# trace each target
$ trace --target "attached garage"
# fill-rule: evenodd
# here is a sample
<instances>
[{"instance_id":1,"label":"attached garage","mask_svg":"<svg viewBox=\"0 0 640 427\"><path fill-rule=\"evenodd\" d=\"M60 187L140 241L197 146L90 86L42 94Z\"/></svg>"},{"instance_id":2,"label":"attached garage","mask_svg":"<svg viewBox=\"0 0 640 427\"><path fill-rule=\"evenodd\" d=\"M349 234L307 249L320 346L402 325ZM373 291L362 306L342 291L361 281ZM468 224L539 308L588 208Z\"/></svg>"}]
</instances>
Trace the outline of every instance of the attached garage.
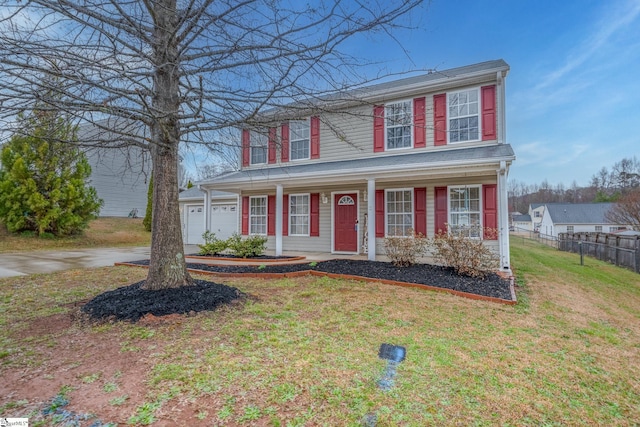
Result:
<instances>
[{"instance_id":1,"label":"attached garage","mask_svg":"<svg viewBox=\"0 0 640 427\"><path fill-rule=\"evenodd\" d=\"M206 211L204 204L204 193L200 190L194 187L184 191L180 195L181 216L184 244L203 244L202 235L206 229L205 220ZM231 236L233 233L238 231L238 210L237 195L230 193L213 191L211 198L211 207L210 212L211 218L210 225L210 229L218 238L225 239Z\"/></svg>"}]
</instances>

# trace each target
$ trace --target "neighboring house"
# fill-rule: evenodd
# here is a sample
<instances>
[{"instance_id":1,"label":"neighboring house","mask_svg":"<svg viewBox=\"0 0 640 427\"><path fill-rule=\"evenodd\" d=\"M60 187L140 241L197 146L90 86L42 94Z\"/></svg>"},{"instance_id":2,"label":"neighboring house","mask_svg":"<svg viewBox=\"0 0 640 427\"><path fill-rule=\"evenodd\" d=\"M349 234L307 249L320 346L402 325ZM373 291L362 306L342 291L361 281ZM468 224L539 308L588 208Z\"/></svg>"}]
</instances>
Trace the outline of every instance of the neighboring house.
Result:
<instances>
[{"instance_id":1,"label":"neighboring house","mask_svg":"<svg viewBox=\"0 0 640 427\"><path fill-rule=\"evenodd\" d=\"M182 228L183 240L185 244L200 244L204 243L202 236L205 230L209 230L215 234L217 238L224 239L230 237L233 233L238 232L238 196L232 193L216 191L210 192L210 205L208 211L210 220L207 224L204 205L205 193L195 186L187 190L181 192L179 196L180 212Z\"/></svg>"},{"instance_id":2,"label":"neighboring house","mask_svg":"<svg viewBox=\"0 0 640 427\"><path fill-rule=\"evenodd\" d=\"M531 219L530 230L531 231L539 232L542 221L546 208L546 204L542 203L536 203L534 204L530 204L528 213Z\"/></svg>"},{"instance_id":3,"label":"neighboring house","mask_svg":"<svg viewBox=\"0 0 640 427\"><path fill-rule=\"evenodd\" d=\"M108 144L117 144L122 137L114 133L101 130L92 124L86 124L78 128L78 139L85 147L85 153L92 169L89 185L95 188L98 195L104 202L99 214L102 217L122 217L133 216L144 217L146 209L149 180L151 176L152 164L149 153L145 150L135 146L131 146L120 148L109 148ZM86 145L93 145L96 147L86 148Z\"/></svg>"},{"instance_id":4,"label":"neighboring house","mask_svg":"<svg viewBox=\"0 0 640 427\"><path fill-rule=\"evenodd\" d=\"M92 169L89 185L95 188L98 195L104 202L99 214L102 217L124 217L131 216L144 217L146 209L148 187L151 174L151 162L147 153L137 148L132 147L125 152L118 149L110 149L90 150L86 154Z\"/></svg>"},{"instance_id":5,"label":"neighboring house","mask_svg":"<svg viewBox=\"0 0 640 427\"><path fill-rule=\"evenodd\" d=\"M512 223L513 231L533 231L532 224L532 220L530 215L526 214L526 215L521 214L519 215L512 215Z\"/></svg>"},{"instance_id":6,"label":"neighboring house","mask_svg":"<svg viewBox=\"0 0 640 427\"><path fill-rule=\"evenodd\" d=\"M368 254L368 260L376 260L376 254L384 254L384 236L408 235L411 229L431 237L441 230L461 230L481 240L499 255L501 269L510 270L506 174L516 156L505 138L505 79L510 67L502 60L481 63L370 86L316 101L315 105L273 112L273 124L267 129L243 129L242 134L242 169L200 184L205 191L205 208L210 202L213 190L235 192L240 196L240 232L268 236L268 246L278 254L284 252L318 251L340 254ZM473 226L497 229L497 233L473 232Z\"/></svg>"},{"instance_id":7,"label":"neighboring house","mask_svg":"<svg viewBox=\"0 0 640 427\"><path fill-rule=\"evenodd\" d=\"M555 238L560 233L599 232L609 233L628 228L624 225L611 223L606 217L606 213L615 205L612 203L589 203L581 204L559 203L544 204L545 208L539 230L540 233Z\"/></svg>"}]
</instances>

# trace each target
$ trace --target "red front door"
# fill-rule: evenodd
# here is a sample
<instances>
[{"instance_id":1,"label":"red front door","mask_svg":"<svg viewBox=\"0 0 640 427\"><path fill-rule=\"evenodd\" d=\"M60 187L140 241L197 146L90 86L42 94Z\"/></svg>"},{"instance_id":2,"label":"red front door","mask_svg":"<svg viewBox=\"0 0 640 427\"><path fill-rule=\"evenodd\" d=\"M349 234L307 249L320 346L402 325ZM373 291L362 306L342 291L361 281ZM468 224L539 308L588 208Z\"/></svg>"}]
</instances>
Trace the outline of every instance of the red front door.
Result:
<instances>
[{"instance_id":1,"label":"red front door","mask_svg":"<svg viewBox=\"0 0 640 427\"><path fill-rule=\"evenodd\" d=\"M357 193L347 193L343 194L334 194L334 250L342 252L357 252L358 247L357 216Z\"/></svg>"}]
</instances>

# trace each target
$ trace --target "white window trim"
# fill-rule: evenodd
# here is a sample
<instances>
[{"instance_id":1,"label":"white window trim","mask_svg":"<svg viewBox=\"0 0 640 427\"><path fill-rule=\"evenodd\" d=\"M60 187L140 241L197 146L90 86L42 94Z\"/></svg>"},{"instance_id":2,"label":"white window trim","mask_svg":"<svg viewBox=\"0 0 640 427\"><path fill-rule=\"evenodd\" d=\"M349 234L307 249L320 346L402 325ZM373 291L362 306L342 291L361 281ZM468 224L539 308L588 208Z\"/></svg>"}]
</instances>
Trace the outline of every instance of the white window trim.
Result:
<instances>
[{"instance_id":1,"label":"white window trim","mask_svg":"<svg viewBox=\"0 0 640 427\"><path fill-rule=\"evenodd\" d=\"M266 236L268 232L268 198L265 194L265 196L250 196L249 205L249 227L248 234L253 235ZM252 233L252 218L257 217L262 217L262 215L252 215L251 210L252 203L251 202L255 199L264 199L265 211L264 217L265 219L265 233Z\"/></svg>"},{"instance_id":2,"label":"white window trim","mask_svg":"<svg viewBox=\"0 0 640 427\"><path fill-rule=\"evenodd\" d=\"M415 232L415 197L414 188L413 187L409 188L393 188L385 189L384 207L385 209L384 215L385 227L385 237L410 237L408 236L390 236L388 233L388 192L394 192L409 191L411 195L411 215L412 221L411 227Z\"/></svg>"},{"instance_id":3,"label":"white window trim","mask_svg":"<svg viewBox=\"0 0 640 427\"><path fill-rule=\"evenodd\" d=\"M268 136L266 141L267 145L263 147L254 146L252 142L256 141L256 137L260 137L264 136L264 135L254 131L250 131L249 144L249 151L250 149L249 155L250 165L260 165L267 164L268 159ZM265 154L263 162L254 162L253 151L258 148L262 148Z\"/></svg>"},{"instance_id":4,"label":"white window trim","mask_svg":"<svg viewBox=\"0 0 640 427\"><path fill-rule=\"evenodd\" d=\"M310 215L311 211L311 200L310 193L299 193L297 194L288 194L288 201L289 204L288 209L288 224L289 236L294 236L309 237L310 235L311 219ZM308 213L306 214L307 218L307 234L295 234L290 231L292 231L291 216L292 218L291 207L291 196L307 196L308 209ZM300 217L304 216L304 214L298 214L294 215Z\"/></svg>"},{"instance_id":5,"label":"white window trim","mask_svg":"<svg viewBox=\"0 0 640 427\"><path fill-rule=\"evenodd\" d=\"M389 102L384 105L385 110L384 113L384 145L385 151L389 151L406 150L414 148L414 103L413 99L405 99L392 102ZM410 126L410 138L411 142L410 146L406 147L389 148L388 143L388 136L387 117L388 119L387 110L387 106L395 104L407 103L408 102L410 106L410 115L411 119Z\"/></svg>"},{"instance_id":6,"label":"white window trim","mask_svg":"<svg viewBox=\"0 0 640 427\"><path fill-rule=\"evenodd\" d=\"M446 94L446 115L447 137L447 144L460 144L472 142L478 142L482 140L482 96L481 89L479 86L460 90L448 92ZM473 91L474 89L477 93L478 97L478 138L464 141L451 141L450 135L451 137L450 121L451 119L450 114L449 95L457 93ZM471 117L469 115L465 117Z\"/></svg>"},{"instance_id":7,"label":"white window trim","mask_svg":"<svg viewBox=\"0 0 640 427\"><path fill-rule=\"evenodd\" d=\"M451 224L452 213L451 206L451 189L458 188L478 188L479 192L479 222L480 232L478 237L469 237L473 239L478 239L482 240L483 236L484 226L483 221L484 203L482 189L482 184L474 184L472 185L451 185L447 187L447 223ZM451 228L449 225L447 228L450 232Z\"/></svg>"},{"instance_id":8,"label":"white window trim","mask_svg":"<svg viewBox=\"0 0 640 427\"><path fill-rule=\"evenodd\" d=\"M302 161L311 159L311 122L310 118L300 120L291 120L289 123L289 160L293 162L298 161ZM292 137L292 132L291 123L293 122L306 122L309 129L308 148L308 156L305 158L301 158L293 159L292 152L293 143L294 139ZM294 141L302 141L300 138Z\"/></svg>"}]
</instances>

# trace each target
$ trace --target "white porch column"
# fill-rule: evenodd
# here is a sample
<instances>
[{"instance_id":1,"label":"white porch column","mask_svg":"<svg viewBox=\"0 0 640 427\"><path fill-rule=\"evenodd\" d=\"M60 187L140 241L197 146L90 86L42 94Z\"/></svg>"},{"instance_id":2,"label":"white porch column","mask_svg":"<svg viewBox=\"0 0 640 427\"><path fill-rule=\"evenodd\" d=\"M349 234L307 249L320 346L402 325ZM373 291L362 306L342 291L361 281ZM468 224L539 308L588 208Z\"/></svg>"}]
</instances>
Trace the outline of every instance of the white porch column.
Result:
<instances>
[{"instance_id":1,"label":"white porch column","mask_svg":"<svg viewBox=\"0 0 640 427\"><path fill-rule=\"evenodd\" d=\"M375 212L376 188L375 183L375 179L371 178L367 180L367 184L368 200L367 204L368 226L368 261L376 261L376 247Z\"/></svg>"},{"instance_id":2,"label":"white porch column","mask_svg":"<svg viewBox=\"0 0 640 427\"><path fill-rule=\"evenodd\" d=\"M275 235L275 256L282 256L282 246L283 218L283 188L281 184L277 184L276 187L276 202Z\"/></svg>"},{"instance_id":3,"label":"white porch column","mask_svg":"<svg viewBox=\"0 0 640 427\"><path fill-rule=\"evenodd\" d=\"M500 246L500 268L505 271L510 271L509 227L508 212L507 179L507 169L505 161L501 161L497 176L498 216L498 227Z\"/></svg>"},{"instance_id":4,"label":"white porch column","mask_svg":"<svg viewBox=\"0 0 640 427\"><path fill-rule=\"evenodd\" d=\"M203 212L205 216L204 221L204 228L203 232L209 231L211 228L211 191L208 189L200 189L204 191L204 207Z\"/></svg>"}]
</instances>

